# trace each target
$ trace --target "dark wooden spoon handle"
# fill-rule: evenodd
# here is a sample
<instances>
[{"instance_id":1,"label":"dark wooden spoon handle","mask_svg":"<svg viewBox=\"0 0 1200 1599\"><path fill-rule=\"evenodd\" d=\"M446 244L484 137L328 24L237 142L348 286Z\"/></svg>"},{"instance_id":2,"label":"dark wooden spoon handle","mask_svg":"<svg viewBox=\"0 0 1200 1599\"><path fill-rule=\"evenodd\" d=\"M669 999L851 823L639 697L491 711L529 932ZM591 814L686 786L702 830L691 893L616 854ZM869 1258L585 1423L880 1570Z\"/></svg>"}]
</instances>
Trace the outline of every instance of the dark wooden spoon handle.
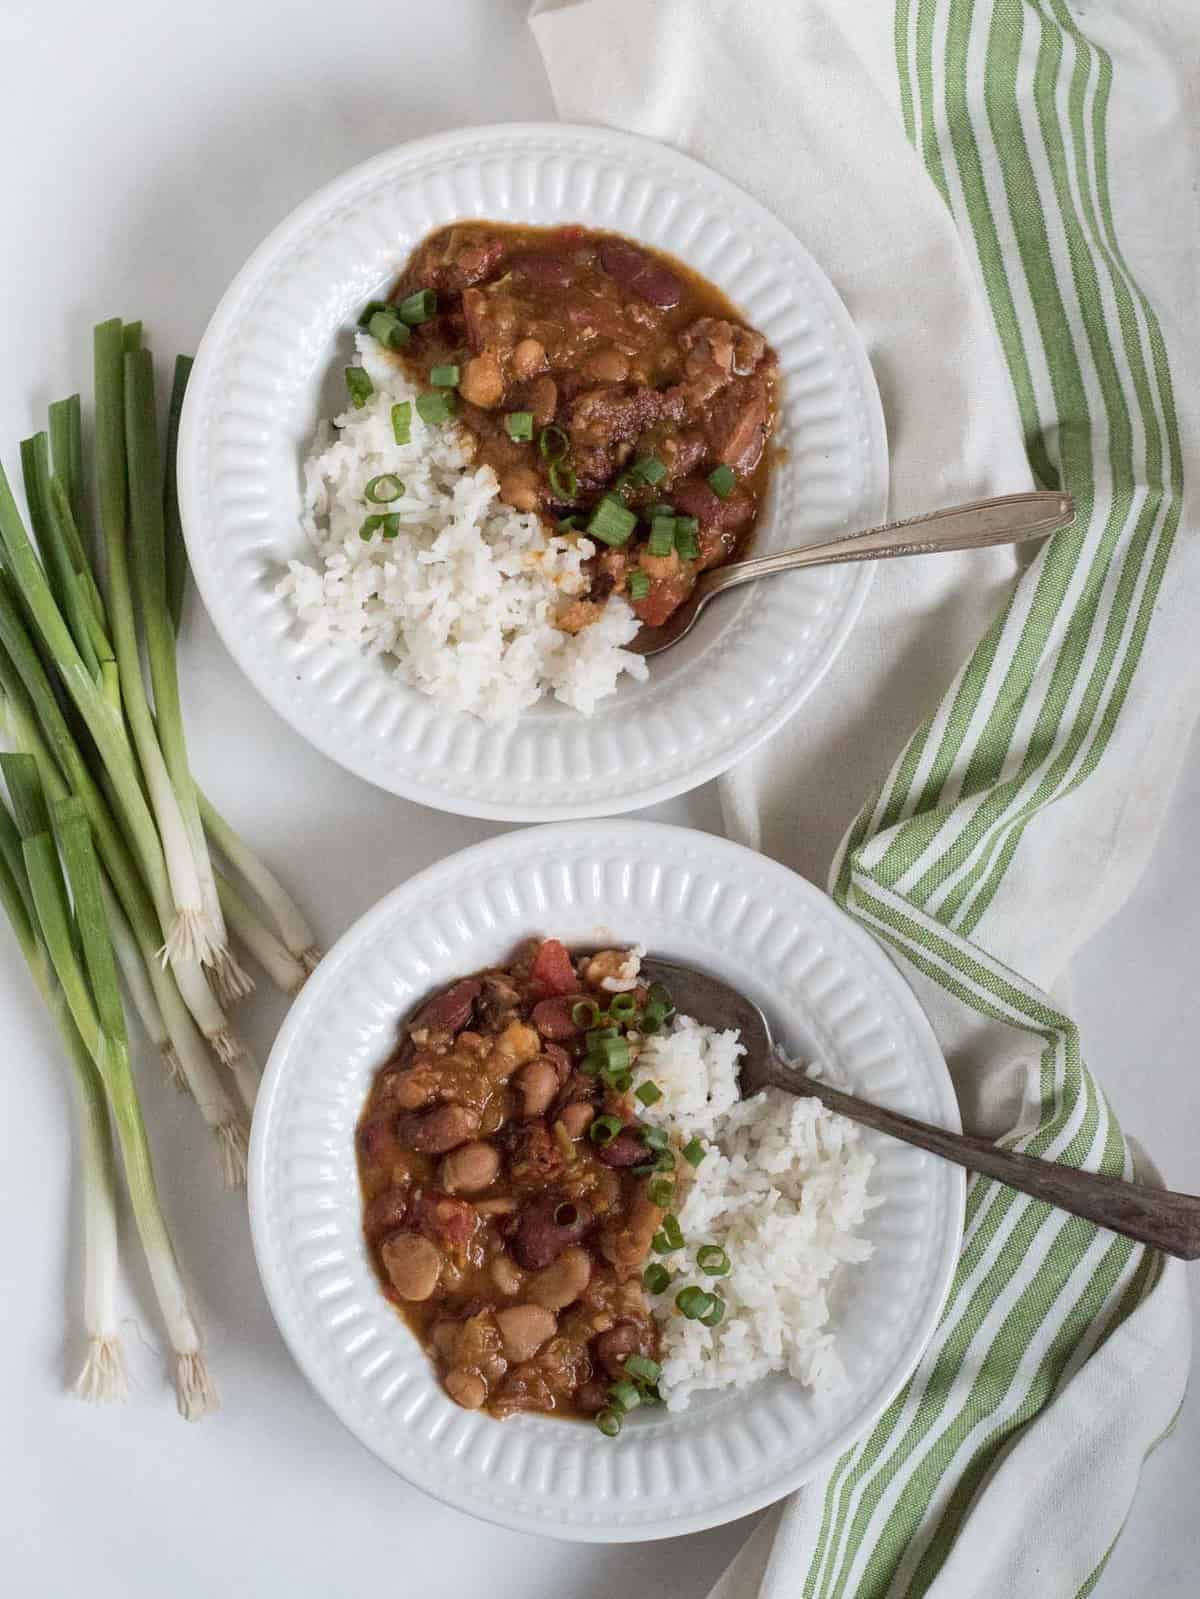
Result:
<instances>
[{"instance_id":1,"label":"dark wooden spoon handle","mask_svg":"<svg viewBox=\"0 0 1200 1599\"><path fill-rule=\"evenodd\" d=\"M1200 1197L1136 1184L1000 1148L984 1138L948 1131L864 1101L774 1060L762 1075L773 1085L794 1094L813 1097L852 1120L1002 1182L1047 1203L1186 1261L1200 1257Z\"/></svg>"}]
</instances>

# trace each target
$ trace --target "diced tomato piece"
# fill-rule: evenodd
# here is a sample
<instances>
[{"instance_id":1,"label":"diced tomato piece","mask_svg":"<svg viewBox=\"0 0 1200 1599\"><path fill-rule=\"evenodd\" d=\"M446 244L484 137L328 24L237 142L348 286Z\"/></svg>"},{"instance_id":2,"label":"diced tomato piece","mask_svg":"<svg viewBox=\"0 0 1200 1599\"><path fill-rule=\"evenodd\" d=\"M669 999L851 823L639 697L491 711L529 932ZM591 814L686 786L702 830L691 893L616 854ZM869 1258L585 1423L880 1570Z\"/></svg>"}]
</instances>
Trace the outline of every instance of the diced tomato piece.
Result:
<instances>
[{"instance_id":1,"label":"diced tomato piece","mask_svg":"<svg viewBox=\"0 0 1200 1599\"><path fill-rule=\"evenodd\" d=\"M535 955L530 972L530 985L546 998L578 991L578 982L569 952L559 940L547 939L542 942Z\"/></svg>"}]
</instances>

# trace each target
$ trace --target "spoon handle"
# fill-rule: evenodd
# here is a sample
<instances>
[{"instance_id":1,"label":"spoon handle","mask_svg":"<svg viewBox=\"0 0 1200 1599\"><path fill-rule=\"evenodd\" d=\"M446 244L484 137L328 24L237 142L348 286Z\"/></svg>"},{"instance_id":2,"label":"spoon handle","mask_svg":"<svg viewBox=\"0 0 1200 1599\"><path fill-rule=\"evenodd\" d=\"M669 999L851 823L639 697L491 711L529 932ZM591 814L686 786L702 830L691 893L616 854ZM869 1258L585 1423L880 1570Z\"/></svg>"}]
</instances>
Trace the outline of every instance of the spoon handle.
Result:
<instances>
[{"instance_id":1,"label":"spoon handle","mask_svg":"<svg viewBox=\"0 0 1200 1599\"><path fill-rule=\"evenodd\" d=\"M696 588L707 598L723 590L774 573L832 563L926 554L959 549L971 549L1043 537L1070 522L1075 513L1072 496L1054 491L1036 491L977 501L711 570L701 577Z\"/></svg>"},{"instance_id":2,"label":"spoon handle","mask_svg":"<svg viewBox=\"0 0 1200 1599\"><path fill-rule=\"evenodd\" d=\"M1078 1169L997 1147L986 1139L948 1131L867 1102L772 1059L763 1076L774 1086L794 1094L811 1096L850 1119L1000 1181L1042 1201L1179 1258L1190 1260L1200 1257L1200 1197L1160 1189Z\"/></svg>"}]
</instances>

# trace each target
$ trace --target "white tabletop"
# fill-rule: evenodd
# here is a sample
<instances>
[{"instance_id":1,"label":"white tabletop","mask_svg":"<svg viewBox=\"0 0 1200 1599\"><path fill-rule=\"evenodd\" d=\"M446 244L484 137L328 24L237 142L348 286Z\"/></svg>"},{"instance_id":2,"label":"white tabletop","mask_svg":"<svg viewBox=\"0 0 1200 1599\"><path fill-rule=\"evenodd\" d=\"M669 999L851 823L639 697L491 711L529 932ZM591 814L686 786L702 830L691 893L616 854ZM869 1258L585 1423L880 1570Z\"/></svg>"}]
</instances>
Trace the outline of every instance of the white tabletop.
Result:
<instances>
[{"instance_id":1,"label":"white tabletop","mask_svg":"<svg viewBox=\"0 0 1200 1599\"><path fill-rule=\"evenodd\" d=\"M242 1198L219 1189L198 1114L143 1067L144 1100L166 1205L204 1324L225 1411L191 1429L175 1417L133 1237L126 1251L126 1341L137 1388L125 1409L89 1408L65 1395L80 1349L63 1334L76 1323L78 1196L72 1184L70 1104L48 1029L7 934L0 936L0 1015L8 1096L0 1133L0 1216L4 1216L6 1312L0 1325L0 1589L18 1599L86 1592L90 1599L356 1595L379 1583L434 1596L486 1591L490 1599L588 1599L618 1591L701 1597L748 1530L744 1523L662 1545L582 1547L506 1533L439 1506L390 1474L343 1432L301 1379L278 1338L255 1277ZM90 326L105 316L142 317L162 361L193 348L222 289L255 244L299 199L348 166L399 141L461 123L552 116L552 106L525 18L529 0L341 0L332 7L251 0L168 6L157 0L62 0L47 6L6 4L0 32L0 171L8 224L0 271L0 449L11 473L18 439L44 423L34 408L90 382ZM498 828L421 809L372 790L310 751L248 689L193 601L184 642L184 679L195 764L211 792L302 895L327 943L397 880ZM1200 760L1193 758L1165 836L1140 891L1079 964L1076 1014L1125 1125L1154 1151L1170 1182L1195 1188L1200 1096L1191 1028L1200 932L1200 865L1182 819L1200 811ZM1194 1485L1200 1472L1200 1407L1193 1401L1145 1472L1142 1493L1096 1598L1191 1599L1200 1554ZM709 788L654 811L661 818L717 829L716 799ZM264 1055L284 1007L268 993L246 1007L245 1026Z\"/></svg>"}]
</instances>

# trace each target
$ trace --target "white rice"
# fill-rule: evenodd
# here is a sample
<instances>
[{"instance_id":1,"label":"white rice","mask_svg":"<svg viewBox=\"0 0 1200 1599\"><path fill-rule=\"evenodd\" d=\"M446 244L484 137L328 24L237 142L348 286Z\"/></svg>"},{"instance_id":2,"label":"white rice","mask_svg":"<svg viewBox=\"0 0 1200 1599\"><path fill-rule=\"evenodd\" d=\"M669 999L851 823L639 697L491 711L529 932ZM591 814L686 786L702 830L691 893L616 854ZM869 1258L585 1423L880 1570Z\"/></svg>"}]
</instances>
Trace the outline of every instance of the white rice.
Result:
<instances>
[{"instance_id":1,"label":"white rice","mask_svg":"<svg viewBox=\"0 0 1200 1599\"><path fill-rule=\"evenodd\" d=\"M644 679L646 662L623 648L637 633L639 623L625 600L613 595L599 620L572 636L553 625L562 601L587 590L582 567L596 547L585 537L547 536L537 515L517 512L499 501L496 475L489 466L472 467L469 436L458 425L428 426L412 408L411 443L397 446L390 418L393 404L418 397L393 356L372 337L357 335L359 358L375 388L366 404L322 424L304 468L303 526L314 547L316 563L292 561L278 591L290 598L309 638L343 643L386 658L402 679L446 706L493 722L511 719L546 692L586 715L615 688L622 672ZM381 473L395 473L405 485L405 495L384 507L366 502L365 484ZM364 518L378 512L397 512L401 532L393 539L359 537Z\"/></svg>"},{"instance_id":2,"label":"white rice","mask_svg":"<svg viewBox=\"0 0 1200 1599\"><path fill-rule=\"evenodd\" d=\"M661 1390L669 1408L682 1411L701 1390L747 1385L770 1373L785 1371L812 1388L835 1389L845 1380L830 1325L830 1289L840 1268L867 1260L872 1248L857 1232L876 1200L867 1193L875 1158L864 1148L858 1127L813 1100L770 1090L744 1102L738 1099L737 1064L743 1049L736 1031L721 1032L679 1017L667 1032L647 1040L636 1061L637 1081L654 1080L664 1097L640 1116L670 1130L677 1147L698 1136L706 1155L694 1172L678 1158L676 1172L692 1175L679 1215L685 1248L660 1258L673 1274L666 1293L650 1297L662 1331ZM712 1330L675 1309L675 1296L690 1284L724 1295L725 1318ZM732 1262L728 1276L714 1279L695 1269L696 1250L707 1243L721 1246Z\"/></svg>"}]
</instances>

